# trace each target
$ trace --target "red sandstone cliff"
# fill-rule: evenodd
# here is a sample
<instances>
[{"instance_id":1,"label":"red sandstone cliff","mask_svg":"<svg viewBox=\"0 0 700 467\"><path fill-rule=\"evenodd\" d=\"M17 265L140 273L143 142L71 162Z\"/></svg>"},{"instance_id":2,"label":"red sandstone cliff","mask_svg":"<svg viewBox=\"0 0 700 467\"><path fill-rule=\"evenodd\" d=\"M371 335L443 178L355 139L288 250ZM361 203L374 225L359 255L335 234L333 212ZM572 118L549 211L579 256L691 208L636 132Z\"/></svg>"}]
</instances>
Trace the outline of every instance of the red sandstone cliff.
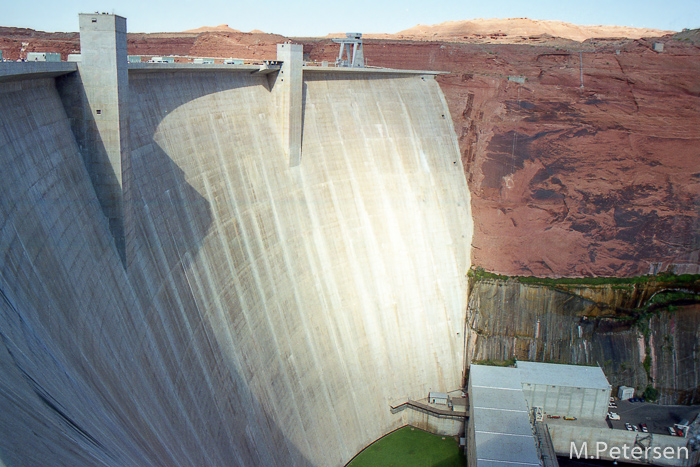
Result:
<instances>
[{"instance_id":1,"label":"red sandstone cliff","mask_svg":"<svg viewBox=\"0 0 700 467\"><path fill-rule=\"evenodd\" d=\"M461 42L413 41L366 39L365 56L371 66L448 71L438 79L449 103L472 196L474 222L473 263L491 271L512 275L563 276L597 275L628 276L672 268L677 272L700 273L700 50L692 32L658 39L591 39L581 42L544 35L463 35ZM129 34L129 54L178 55L275 59L276 44L287 39L281 36L216 31L203 33ZM54 38L51 34L0 28L0 47L8 58L17 58L22 50L60 51L66 55L79 47L76 34ZM303 44L307 60L334 62L338 48L330 39L296 39ZM664 43L663 51L654 51L654 43Z\"/></svg>"},{"instance_id":2,"label":"red sandstone cliff","mask_svg":"<svg viewBox=\"0 0 700 467\"><path fill-rule=\"evenodd\" d=\"M433 44L411 44L385 55L386 65L449 70L439 79L448 100L459 139L472 197L475 225L473 263L498 273L547 276L572 275L639 275L672 265L677 272L698 272L698 252L700 248L700 81L700 49L664 38L664 53L653 52L653 42L645 40L583 43L583 51L515 45L490 46ZM375 60L382 55L370 46L364 53Z\"/></svg>"}]
</instances>

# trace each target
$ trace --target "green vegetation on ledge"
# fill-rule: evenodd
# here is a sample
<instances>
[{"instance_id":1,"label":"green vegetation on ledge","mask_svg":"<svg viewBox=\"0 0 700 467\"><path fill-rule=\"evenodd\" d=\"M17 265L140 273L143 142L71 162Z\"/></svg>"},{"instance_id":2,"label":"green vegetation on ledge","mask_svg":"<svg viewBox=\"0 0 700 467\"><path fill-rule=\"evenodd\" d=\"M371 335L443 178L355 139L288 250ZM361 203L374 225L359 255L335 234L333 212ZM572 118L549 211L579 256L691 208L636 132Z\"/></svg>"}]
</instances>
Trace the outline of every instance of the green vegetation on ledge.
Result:
<instances>
[{"instance_id":1,"label":"green vegetation on ledge","mask_svg":"<svg viewBox=\"0 0 700 467\"><path fill-rule=\"evenodd\" d=\"M529 276L507 276L488 272L480 267L472 267L468 273L471 286L480 281L509 281L527 285L543 286L588 300L581 291L588 288L593 289L606 286L619 294L627 294L623 301L615 303L594 302L601 309L608 309L612 313L596 315L600 317L604 317L630 322L638 327L640 332L648 339L649 319L655 314L663 311L674 312L681 306L700 303L700 275L678 275L668 272L652 275L628 277L590 277L568 278L544 278Z\"/></svg>"},{"instance_id":2,"label":"green vegetation on ledge","mask_svg":"<svg viewBox=\"0 0 700 467\"><path fill-rule=\"evenodd\" d=\"M587 286L604 285L623 286L621 288L631 287L642 284L652 284L665 285L679 287L700 287L700 275L694 274L675 275L669 272L660 273L656 275L651 275L627 277L582 277L572 278L568 277L556 278L546 278L531 276L511 276L501 275L485 271L483 268L477 266L470 269L467 276L473 281L488 280L512 280L524 284L549 286L553 287L570 286Z\"/></svg>"},{"instance_id":3,"label":"green vegetation on ledge","mask_svg":"<svg viewBox=\"0 0 700 467\"><path fill-rule=\"evenodd\" d=\"M650 373L651 365L651 358L650 354L647 353L643 361L643 366L647 375L648 379L651 379Z\"/></svg>"},{"instance_id":4,"label":"green vegetation on ledge","mask_svg":"<svg viewBox=\"0 0 700 467\"><path fill-rule=\"evenodd\" d=\"M489 366L511 367L515 366L516 360L515 358L511 358L506 360L493 360L489 359L485 360L476 360L472 361L473 364Z\"/></svg>"}]
</instances>

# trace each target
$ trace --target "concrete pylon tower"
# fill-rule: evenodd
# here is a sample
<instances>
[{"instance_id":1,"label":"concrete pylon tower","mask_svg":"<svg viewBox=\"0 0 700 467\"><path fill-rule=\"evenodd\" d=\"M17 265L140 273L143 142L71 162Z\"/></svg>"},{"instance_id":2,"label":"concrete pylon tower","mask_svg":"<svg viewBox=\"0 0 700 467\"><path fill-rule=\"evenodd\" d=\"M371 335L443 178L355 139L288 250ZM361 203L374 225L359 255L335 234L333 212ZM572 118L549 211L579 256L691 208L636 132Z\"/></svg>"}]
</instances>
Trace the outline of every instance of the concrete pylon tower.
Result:
<instances>
[{"instance_id":1,"label":"concrete pylon tower","mask_svg":"<svg viewBox=\"0 0 700 467\"><path fill-rule=\"evenodd\" d=\"M81 54L79 73L84 91L84 100L82 104L82 134L78 138L84 160L103 211L109 222L109 227L122 260L125 264L124 202L124 164L128 163L129 151L128 118L128 74L126 28L126 19L116 14L79 14Z\"/></svg>"},{"instance_id":2,"label":"concrete pylon tower","mask_svg":"<svg viewBox=\"0 0 700 467\"><path fill-rule=\"evenodd\" d=\"M277 60L283 62L274 84L273 90L277 93L281 102L279 107L283 146L290 162L290 167L296 167L301 163L302 121L303 73L302 69L303 63L303 45L286 43L277 45Z\"/></svg>"}]
</instances>

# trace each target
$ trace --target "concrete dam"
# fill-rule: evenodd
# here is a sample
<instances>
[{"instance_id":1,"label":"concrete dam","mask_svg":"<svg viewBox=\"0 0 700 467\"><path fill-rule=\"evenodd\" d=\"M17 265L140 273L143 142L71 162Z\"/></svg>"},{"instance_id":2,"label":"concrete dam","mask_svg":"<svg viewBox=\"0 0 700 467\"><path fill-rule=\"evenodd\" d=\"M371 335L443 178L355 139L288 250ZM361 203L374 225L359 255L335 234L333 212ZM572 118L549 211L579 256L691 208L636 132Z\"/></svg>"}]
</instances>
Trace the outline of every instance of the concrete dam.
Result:
<instances>
[{"instance_id":1,"label":"concrete dam","mask_svg":"<svg viewBox=\"0 0 700 467\"><path fill-rule=\"evenodd\" d=\"M341 466L377 438L405 424L404 413L391 414L392 402L460 388L463 382L471 223L469 195L448 107L432 73L301 66L301 49L289 43L279 47L281 62L267 66L127 64L124 18L81 14L81 64L1 63L0 76L0 461L8 466Z\"/></svg>"}]
</instances>

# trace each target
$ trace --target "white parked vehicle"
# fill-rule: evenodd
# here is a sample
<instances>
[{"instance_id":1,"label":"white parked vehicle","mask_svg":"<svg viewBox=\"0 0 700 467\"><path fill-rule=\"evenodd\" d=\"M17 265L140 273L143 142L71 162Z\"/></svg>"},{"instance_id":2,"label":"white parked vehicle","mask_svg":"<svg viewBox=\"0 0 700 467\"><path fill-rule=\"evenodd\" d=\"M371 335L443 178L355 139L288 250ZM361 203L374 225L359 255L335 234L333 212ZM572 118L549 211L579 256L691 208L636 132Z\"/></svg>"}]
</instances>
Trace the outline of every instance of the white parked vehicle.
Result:
<instances>
[{"instance_id":1,"label":"white parked vehicle","mask_svg":"<svg viewBox=\"0 0 700 467\"><path fill-rule=\"evenodd\" d=\"M620 416L617 413L613 412L608 412L608 418L611 420L620 420Z\"/></svg>"}]
</instances>

